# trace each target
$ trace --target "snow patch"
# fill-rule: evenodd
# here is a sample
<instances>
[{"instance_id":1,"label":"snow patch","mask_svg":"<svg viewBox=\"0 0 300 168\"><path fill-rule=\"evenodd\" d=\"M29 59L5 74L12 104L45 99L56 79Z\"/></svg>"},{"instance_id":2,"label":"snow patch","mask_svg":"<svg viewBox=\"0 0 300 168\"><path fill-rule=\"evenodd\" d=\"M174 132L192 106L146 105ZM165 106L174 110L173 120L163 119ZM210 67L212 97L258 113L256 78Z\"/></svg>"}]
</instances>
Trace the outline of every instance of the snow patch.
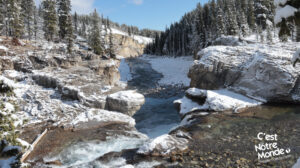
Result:
<instances>
[{"instance_id":1,"label":"snow patch","mask_svg":"<svg viewBox=\"0 0 300 168\"><path fill-rule=\"evenodd\" d=\"M134 127L135 125L135 120L127 115L121 113L102 110L91 109L86 112L84 112L80 114L72 121L72 125L75 126L81 123L86 123L90 121L95 121L99 123L102 122L118 122L127 123L129 126Z\"/></svg>"},{"instance_id":2,"label":"snow patch","mask_svg":"<svg viewBox=\"0 0 300 168\"><path fill-rule=\"evenodd\" d=\"M167 155L168 154L174 150L183 150L187 149L187 146L188 140L183 138L178 138L168 134L165 134L151 140L150 142L145 144L141 147L139 149L136 153L148 155L153 152L158 152L163 155Z\"/></svg>"},{"instance_id":3,"label":"snow patch","mask_svg":"<svg viewBox=\"0 0 300 168\"><path fill-rule=\"evenodd\" d=\"M292 63L294 64L298 59L300 62L300 49L299 47L295 53L292 58Z\"/></svg>"},{"instance_id":4,"label":"snow patch","mask_svg":"<svg viewBox=\"0 0 300 168\"><path fill-rule=\"evenodd\" d=\"M299 10L289 5L287 5L283 7L284 8L279 7L276 9L276 13L274 19L275 24L277 24L281 22L282 20L282 18L287 18L294 15L296 11L297 12Z\"/></svg>"},{"instance_id":5,"label":"snow patch","mask_svg":"<svg viewBox=\"0 0 300 168\"><path fill-rule=\"evenodd\" d=\"M117 100L125 101L128 102L126 101L136 102L140 102L140 101L144 102L144 96L142 94L138 93L134 90L129 90L125 91L121 91L110 95L107 97Z\"/></svg>"},{"instance_id":6,"label":"snow patch","mask_svg":"<svg viewBox=\"0 0 300 168\"><path fill-rule=\"evenodd\" d=\"M291 168L299 168L300 166L300 157L297 161L297 163Z\"/></svg>"},{"instance_id":7,"label":"snow patch","mask_svg":"<svg viewBox=\"0 0 300 168\"><path fill-rule=\"evenodd\" d=\"M181 99L174 101L175 105L176 103L180 104L180 115L184 115L190 112L202 110L203 111L227 111L232 110L235 112L239 109L249 107L257 106L262 104L261 102L251 99L240 94L235 93L225 89L223 90L207 90L207 97L205 102L203 105L199 105L198 103L193 101L185 96ZM199 91L198 89L197 92ZM203 92L205 91L204 89Z\"/></svg>"},{"instance_id":8,"label":"snow patch","mask_svg":"<svg viewBox=\"0 0 300 168\"><path fill-rule=\"evenodd\" d=\"M5 160L0 160L0 167L3 168L11 168L11 166L10 165L18 162L17 157L13 156L15 157L11 157Z\"/></svg>"},{"instance_id":9,"label":"snow patch","mask_svg":"<svg viewBox=\"0 0 300 168\"><path fill-rule=\"evenodd\" d=\"M8 51L8 48L4 46L0 45L0 50Z\"/></svg>"},{"instance_id":10,"label":"snow patch","mask_svg":"<svg viewBox=\"0 0 300 168\"><path fill-rule=\"evenodd\" d=\"M191 56L182 57L178 57L152 56L146 55L141 58L149 62L154 70L160 73L164 76L159 82L160 85L180 85L189 86L190 82L190 80L187 75L190 67L192 65L193 61L193 57Z\"/></svg>"}]
</instances>

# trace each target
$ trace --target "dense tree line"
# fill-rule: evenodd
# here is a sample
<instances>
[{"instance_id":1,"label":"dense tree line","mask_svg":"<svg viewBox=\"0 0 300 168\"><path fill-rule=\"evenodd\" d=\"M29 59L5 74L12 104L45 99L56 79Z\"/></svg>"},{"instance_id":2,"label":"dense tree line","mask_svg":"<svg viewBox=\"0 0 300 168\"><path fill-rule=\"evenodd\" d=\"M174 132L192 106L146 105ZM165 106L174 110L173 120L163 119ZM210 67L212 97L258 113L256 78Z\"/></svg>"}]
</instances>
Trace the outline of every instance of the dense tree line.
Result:
<instances>
[{"instance_id":1,"label":"dense tree line","mask_svg":"<svg viewBox=\"0 0 300 168\"><path fill-rule=\"evenodd\" d=\"M146 47L145 52L149 54L164 55L172 55L176 56L181 55L191 55L203 48L209 46L215 39L224 35L232 35L242 37L244 37L250 34L254 33L258 34L258 40L263 41L267 40L272 41L274 29L274 15L275 11L274 0L212 0L204 5L198 4L194 10L184 15L180 21L170 25L163 33L157 34L154 43L150 44Z\"/></svg>"},{"instance_id":2,"label":"dense tree line","mask_svg":"<svg viewBox=\"0 0 300 168\"><path fill-rule=\"evenodd\" d=\"M160 34L162 32L158 31L149 29L141 29L141 31L138 27L134 26L129 26L125 24L123 24L121 25L115 22L114 22L107 18L102 17L104 16L99 16L99 23L106 29L109 24L111 28L114 28L122 31L128 34L129 36L134 35L138 35L146 37L155 38L156 33ZM74 22L75 25L74 25L76 33L83 37L87 37L87 29L92 21L92 19L91 15L78 15L76 12L73 16Z\"/></svg>"}]
</instances>

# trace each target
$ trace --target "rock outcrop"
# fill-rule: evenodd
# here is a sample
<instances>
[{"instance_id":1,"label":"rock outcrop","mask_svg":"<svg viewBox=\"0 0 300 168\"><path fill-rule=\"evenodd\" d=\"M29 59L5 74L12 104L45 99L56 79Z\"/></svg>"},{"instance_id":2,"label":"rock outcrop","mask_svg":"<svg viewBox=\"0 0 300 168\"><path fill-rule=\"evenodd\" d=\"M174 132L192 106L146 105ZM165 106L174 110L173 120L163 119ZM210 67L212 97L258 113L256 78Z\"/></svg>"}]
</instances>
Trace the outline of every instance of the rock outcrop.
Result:
<instances>
[{"instance_id":1,"label":"rock outcrop","mask_svg":"<svg viewBox=\"0 0 300 168\"><path fill-rule=\"evenodd\" d=\"M127 58L128 57L136 57L141 55L144 53L144 49L146 45L147 44L140 43L136 40L135 40L131 37L130 37L123 35L118 34L114 34L113 36L115 47L116 45L116 55L120 55Z\"/></svg>"},{"instance_id":2,"label":"rock outcrop","mask_svg":"<svg viewBox=\"0 0 300 168\"><path fill-rule=\"evenodd\" d=\"M121 91L107 96L106 102L106 108L111 111L117 111L121 112L130 116L133 116L141 107L145 102L145 99L143 95L136 92L137 91L130 90L128 91Z\"/></svg>"},{"instance_id":3,"label":"rock outcrop","mask_svg":"<svg viewBox=\"0 0 300 168\"><path fill-rule=\"evenodd\" d=\"M199 52L197 57L198 59L190 69L188 76L191 78L191 87L195 87L203 89L216 89L227 88L244 95L257 99L263 99L269 102L277 102L300 103L299 83L300 67L298 64L294 68L291 59L300 43L279 43L274 45L261 44L238 46L214 46L206 48Z\"/></svg>"}]
</instances>

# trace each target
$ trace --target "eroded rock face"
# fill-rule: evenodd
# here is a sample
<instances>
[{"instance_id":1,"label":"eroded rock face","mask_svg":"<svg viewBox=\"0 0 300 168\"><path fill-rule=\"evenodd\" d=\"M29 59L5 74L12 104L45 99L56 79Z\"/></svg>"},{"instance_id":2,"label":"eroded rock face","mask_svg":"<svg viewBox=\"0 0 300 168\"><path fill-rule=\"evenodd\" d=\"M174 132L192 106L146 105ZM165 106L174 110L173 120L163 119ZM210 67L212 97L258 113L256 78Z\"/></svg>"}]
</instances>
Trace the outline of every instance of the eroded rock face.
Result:
<instances>
[{"instance_id":1,"label":"eroded rock face","mask_svg":"<svg viewBox=\"0 0 300 168\"><path fill-rule=\"evenodd\" d=\"M122 91L109 95L108 96L106 100L107 104L106 103L106 108L111 111L117 111L121 112L130 116L133 116L141 107L145 102L145 99L143 95L136 92L137 91L130 90L128 91Z\"/></svg>"},{"instance_id":2,"label":"eroded rock face","mask_svg":"<svg viewBox=\"0 0 300 168\"><path fill-rule=\"evenodd\" d=\"M278 43L280 44L269 45L265 44L261 45L257 45L237 46L233 47L229 46L214 46L204 49L198 53L199 60L195 61L194 65L190 68L189 75L191 79L191 87L195 87L203 89L212 89L229 88L237 92L250 97L261 98L269 102L286 102L299 103L299 84L298 80L300 72L300 66L296 65L294 68L291 62L292 56L296 51L298 43Z\"/></svg>"},{"instance_id":3,"label":"eroded rock face","mask_svg":"<svg viewBox=\"0 0 300 168\"><path fill-rule=\"evenodd\" d=\"M128 57L136 57L142 55L144 52L145 44L139 43L135 40L133 38L117 34L114 34L114 42L116 46L116 54L127 58Z\"/></svg>"}]
</instances>

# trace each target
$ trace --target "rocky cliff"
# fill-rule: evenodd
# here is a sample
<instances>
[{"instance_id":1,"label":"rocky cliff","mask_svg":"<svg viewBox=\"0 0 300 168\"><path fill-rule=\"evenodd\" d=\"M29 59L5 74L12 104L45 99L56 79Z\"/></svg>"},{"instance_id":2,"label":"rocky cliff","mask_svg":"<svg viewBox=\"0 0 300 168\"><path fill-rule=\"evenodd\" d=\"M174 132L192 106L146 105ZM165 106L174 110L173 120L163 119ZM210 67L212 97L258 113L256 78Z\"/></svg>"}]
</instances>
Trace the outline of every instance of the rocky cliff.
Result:
<instances>
[{"instance_id":1,"label":"rocky cliff","mask_svg":"<svg viewBox=\"0 0 300 168\"><path fill-rule=\"evenodd\" d=\"M194 65L191 67L188 75L191 79L191 87L195 87L203 89L220 89L227 88L236 92L255 99L259 99L268 102L275 102L298 103L300 94L299 89L299 81L300 67L297 63L295 68L291 60L299 45L299 43L279 43L275 44L259 44L234 46L211 46L199 52L196 58Z\"/></svg>"}]
</instances>

